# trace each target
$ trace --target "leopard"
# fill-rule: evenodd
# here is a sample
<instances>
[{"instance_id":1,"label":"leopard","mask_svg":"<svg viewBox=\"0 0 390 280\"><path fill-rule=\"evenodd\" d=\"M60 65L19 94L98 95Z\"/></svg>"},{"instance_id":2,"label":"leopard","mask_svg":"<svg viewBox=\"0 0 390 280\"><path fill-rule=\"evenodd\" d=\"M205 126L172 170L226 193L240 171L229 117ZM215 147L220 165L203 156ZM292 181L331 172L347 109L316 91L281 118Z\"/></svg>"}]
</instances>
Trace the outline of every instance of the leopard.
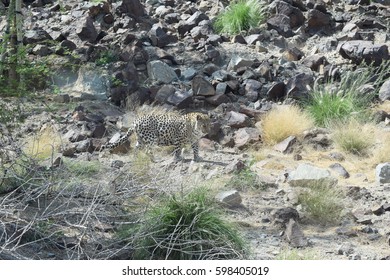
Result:
<instances>
[{"instance_id":1,"label":"leopard","mask_svg":"<svg viewBox=\"0 0 390 280\"><path fill-rule=\"evenodd\" d=\"M116 142L103 145L101 150L108 149L113 149L127 141L135 131L137 138L136 148L155 145L160 146L174 146L174 161L177 162L183 160L181 153L185 144L190 144L193 152L194 161L199 161L202 159L199 155L199 143L200 138L208 133L210 128L210 115L202 112L192 112L188 113L182 114L175 113L153 114L146 114L136 117L136 118L126 133Z\"/></svg>"}]
</instances>

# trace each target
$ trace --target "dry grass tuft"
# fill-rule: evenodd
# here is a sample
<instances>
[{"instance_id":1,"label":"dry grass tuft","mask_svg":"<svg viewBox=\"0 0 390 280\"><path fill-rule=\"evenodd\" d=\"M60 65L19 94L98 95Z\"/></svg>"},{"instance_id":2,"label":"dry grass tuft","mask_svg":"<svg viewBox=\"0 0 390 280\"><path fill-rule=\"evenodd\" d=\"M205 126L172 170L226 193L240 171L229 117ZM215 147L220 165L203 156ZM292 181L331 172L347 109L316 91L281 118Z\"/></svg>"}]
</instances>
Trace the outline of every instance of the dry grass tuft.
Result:
<instances>
[{"instance_id":1,"label":"dry grass tuft","mask_svg":"<svg viewBox=\"0 0 390 280\"><path fill-rule=\"evenodd\" d=\"M303 111L297 106L289 106L280 106L276 108L271 110L265 117L262 122L262 126L263 136L264 143L271 145L275 144L285 139L290 136L298 136L304 131L314 126L314 122L312 118L311 118L309 114Z\"/></svg>"},{"instance_id":2,"label":"dry grass tuft","mask_svg":"<svg viewBox=\"0 0 390 280\"><path fill-rule=\"evenodd\" d=\"M354 119L350 119L347 123L342 122L340 123L334 124L334 128L333 139L338 147L342 150L349 153L361 156L367 155L370 148L374 146L375 142L375 135L376 129L373 123L362 123Z\"/></svg>"},{"instance_id":3,"label":"dry grass tuft","mask_svg":"<svg viewBox=\"0 0 390 280\"><path fill-rule=\"evenodd\" d=\"M386 133L385 135L382 135L380 142L377 147L375 147L373 154L372 161L374 165L375 165L386 162L390 162L390 133Z\"/></svg>"},{"instance_id":4,"label":"dry grass tuft","mask_svg":"<svg viewBox=\"0 0 390 280\"><path fill-rule=\"evenodd\" d=\"M59 133L52 126L48 126L37 134L27 139L27 141L24 148L24 152L28 155L39 160L43 160L51 157L53 153L57 151L63 142Z\"/></svg>"}]
</instances>

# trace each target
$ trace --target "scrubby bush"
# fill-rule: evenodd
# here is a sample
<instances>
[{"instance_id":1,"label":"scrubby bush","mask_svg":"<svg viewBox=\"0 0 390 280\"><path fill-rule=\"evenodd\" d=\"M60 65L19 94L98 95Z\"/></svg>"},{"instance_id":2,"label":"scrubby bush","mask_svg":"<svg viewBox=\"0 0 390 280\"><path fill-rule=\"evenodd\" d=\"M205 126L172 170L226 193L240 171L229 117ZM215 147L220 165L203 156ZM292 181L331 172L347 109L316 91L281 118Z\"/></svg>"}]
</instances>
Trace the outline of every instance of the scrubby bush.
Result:
<instances>
[{"instance_id":1,"label":"scrubby bush","mask_svg":"<svg viewBox=\"0 0 390 280\"><path fill-rule=\"evenodd\" d=\"M312 127L313 125L313 121L309 114L303 111L297 106L280 106L271 110L265 117L262 122L263 139L264 143L269 144L275 144L285 139L290 136L298 136L304 131Z\"/></svg>"},{"instance_id":2,"label":"scrubby bush","mask_svg":"<svg viewBox=\"0 0 390 280\"><path fill-rule=\"evenodd\" d=\"M362 123L354 119L350 119L349 121L345 122L338 122L333 128L333 135L332 137L336 145L342 150L346 152L358 155L366 155L375 142L374 129L375 131L374 125L369 123Z\"/></svg>"},{"instance_id":3,"label":"scrubby bush","mask_svg":"<svg viewBox=\"0 0 390 280\"><path fill-rule=\"evenodd\" d=\"M214 24L215 30L219 33L224 33L232 35L241 33L242 31L246 31L253 27L257 27L262 20L264 20L264 10L260 4L258 0L238 0L232 2L217 18Z\"/></svg>"},{"instance_id":4,"label":"scrubby bush","mask_svg":"<svg viewBox=\"0 0 390 280\"><path fill-rule=\"evenodd\" d=\"M323 84L316 85L310 93L305 105L306 109L313 117L317 125L322 126L327 126L335 120L346 120L352 117L368 118L369 112L369 107L378 93L381 84L386 76L390 74L390 62L384 62L380 67L368 66L364 66L354 71L347 72L341 76L341 80L338 82L331 80ZM372 89L367 88L372 87Z\"/></svg>"},{"instance_id":5,"label":"scrubby bush","mask_svg":"<svg viewBox=\"0 0 390 280\"><path fill-rule=\"evenodd\" d=\"M331 186L327 183L321 182L322 183L313 184L298 194L298 202L301 204L304 211L309 218L317 223L324 224L331 224L336 223L340 220L341 216L341 211L343 210L342 199L343 195L341 191L337 189L337 186Z\"/></svg>"},{"instance_id":6,"label":"scrubby bush","mask_svg":"<svg viewBox=\"0 0 390 280\"><path fill-rule=\"evenodd\" d=\"M245 255L245 244L242 238L233 225L222 219L221 214L213 200L208 194L207 189L199 188L186 195L170 196L162 200L151 208L146 214L144 222L140 227L135 239L135 246L134 259L220 259L243 258ZM133 234L134 230L128 232Z\"/></svg>"}]
</instances>

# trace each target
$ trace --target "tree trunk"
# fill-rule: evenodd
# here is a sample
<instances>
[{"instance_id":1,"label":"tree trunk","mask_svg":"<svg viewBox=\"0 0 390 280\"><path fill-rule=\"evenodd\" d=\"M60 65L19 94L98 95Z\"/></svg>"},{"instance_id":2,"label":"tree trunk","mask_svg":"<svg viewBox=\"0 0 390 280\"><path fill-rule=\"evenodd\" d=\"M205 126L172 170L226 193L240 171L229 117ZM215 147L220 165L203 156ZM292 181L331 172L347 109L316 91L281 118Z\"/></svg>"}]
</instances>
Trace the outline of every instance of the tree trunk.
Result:
<instances>
[{"instance_id":1,"label":"tree trunk","mask_svg":"<svg viewBox=\"0 0 390 280\"><path fill-rule=\"evenodd\" d=\"M9 7L9 11L11 14L11 23L10 44L11 51L10 59L9 78L9 82L12 87L16 87L17 83L18 83L17 66L18 61L17 56L18 51L17 38L16 17L16 9L15 11L16 6L16 2L15 0L11 0Z\"/></svg>"}]
</instances>

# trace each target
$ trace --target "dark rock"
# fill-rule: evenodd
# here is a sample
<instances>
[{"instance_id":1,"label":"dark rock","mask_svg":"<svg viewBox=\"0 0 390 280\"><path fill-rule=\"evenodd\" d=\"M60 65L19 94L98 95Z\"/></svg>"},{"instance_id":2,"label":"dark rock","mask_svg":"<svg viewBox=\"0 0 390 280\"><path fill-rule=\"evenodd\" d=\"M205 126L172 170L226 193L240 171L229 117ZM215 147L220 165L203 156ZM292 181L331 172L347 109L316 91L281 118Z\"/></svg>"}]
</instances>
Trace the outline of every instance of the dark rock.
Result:
<instances>
[{"instance_id":1,"label":"dark rock","mask_svg":"<svg viewBox=\"0 0 390 280\"><path fill-rule=\"evenodd\" d=\"M188 107L192 101L192 95L190 91L188 91L176 90L173 94L168 97L166 101L167 103L175 106L180 109L182 109Z\"/></svg>"},{"instance_id":2,"label":"dark rock","mask_svg":"<svg viewBox=\"0 0 390 280\"><path fill-rule=\"evenodd\" d=\"M274 82L269 89L266 94L268 99L273 100L277 100L283 98L285 95L286 85L282 82Z\"/></svg>"},{"instance_id":3,"label":"dark rock","mask_svg":"<svg viewBox=\"0 0 390 280\"><path fill-rule=\"evenodd\" d=\"M233 55L228 65L228 70L231 70L238 71L236 70L242 67L251 67L254 63L255 62L251 59L246 59L241 57L237 55Z\"/></svg>"},{"instance_id":4,"label":"dark rock","mask_svg":"<svg viewBox=\"0 0 390 280\"><path fill-rule=\"evenodd\" d=\"M264 40L264 36L263 36L259 34L253 34L245 37L245 42L249 45L254 45L258 42L260 42Z\"/></svg>"},{"instance_id":5,"label":"dark rock","mask_svg":"<svg viewBox=\"0 0 390 280\"><path fill-rule=\"evenodd\" d=\"M187 81L191 80L196 76L197 72L195 69L191 68L188 68L183 71L182 71L181 75L182 79L183 79Z\"/></svg>"},{"instance_id":6,"label":"dark rock","mask_svg":"<svg viewBox=\"0 0 390 280\"><path fill-rule=\"evenodd\" d=\"M307 97L308 91L308 86L312 85L313 81L313 76L310 74L305 73L301 73L297 75L288 80L286 87L286 89L287 97L294 98L303 98Z\"/></svg>"},{"instance_id":7,"label":"dark rock","mask_svg":"<svg viewBox=\"0 0 390 280\"><path fill-rule=\"evenodd\" d=\"M24 45L33 44L50 40L54 40L53 39L45 30L41 29L34 29L32 30L28 30L24 31L23 43Z\"/></svg>"},{"instance_id":8,"label":"dark rock","mask_svg":"<svg viewBox=\"0 0 390 280\"><path fill-rule=\"evenodd\" d=\"M225 94L221 93L218 93L213 96L209 97L206 98L206 101L210 104L216 106L218 106L224 103L230 103L231 101L229 97Z\"/></svg>"},{"instance_id":9,"label":"dark rock","mask_svg":"<svg viewBox=\"0 0 390 280\"><path fill-rule=\"evenodd\" d=\"M243 161L239 159L235 159L225 167L226 172L229 174L236 172L238 172L238 173L245 169L247 166L244 161Z\"/></svg>"},{"instance_id":10,"label":"dark rock","mask_svg":"<svg viewBox=\"0 0 390 280\"><path fill-rule=\"evenodd\" d=\"M244 83L245 89L245 96L249 101L253 102L257 101L259 96L259 92L262 86L262 82L261 84L259 81L251 79L247 79Z\"/></svg>"},{"instance_id":11,"label":"dark rock","mask_svg":"<svg viewBox=\"0 0 390 280\"><path fill-rule=\"evenodd\" d=\"M139 0L123 0L119 7L118 6L118 11L120 14L125 13L135 18L137 18L141 17L145 15L145 11L144 7Z\"/></svg>"},{"instance_id":12,"label":"dark rock","mask_svg":"<svg viewBox=\"0 0 390 280\"><path fill-rule=\"evenodd\" d=\"M376 182L380 184L386 184L390 183L390 162L385 162L387 163L384 163L377 165L375 170L376 174Z\"/></svg>"},{"instance_id":13,"label":"dark rock","mask_svg":"<svg viewBox=\"0 0 390 280\"><path fill-rule=\"evenodd\" d=\"M308 67L312 70L314 71L318 71L320 70L320 66L322 65L324 66L329 64L327 60L324 55L318 54L314 54L316 55L311 55L307 57L302 60L302 64Z\"/></svg>"},{"instance_id":14,"label":"dark rock","mask_svg":"<svg viewBox=\"0 0 390 280\"><path fill-rule=\"evenodd\" d=\"M294 219L290 219L286 227L285 234L287 241L289 242L291 246L296 248L300 248L308 246L308 242L301 229L299 225Z\"/></svg>"},{"instance_id":15,"label":"dark rock","mask_svg":"<svg viewBox=\"0 0 390 280\"><path fill-rule=\"evenodd\" d=\"M163 85L157 92L155 97L154 99L161 104L163 104L176 92L176 88L172 85Z\"/></svg>"},{"instance_id":16,"label":"dark rock","mask_svg":"<svg viewBox=\"0 0 390 280\"><path fill-rule=\"evenodd\" d=\"M153 80L159 83L169 84L170 83L178 78L176 73L175 72L169 65L161 61L155 60L157 61L152 61L148 62L147 67L149 77Z\"/></svg>"},{"instance_id":17,"label":"dark rock","mask_svg":"<svg viewBox=\"0 0 390 280\"><path fill-rule=\"evenodd\" d=\"M297 61L301 59L303 57L304 53L296 47L291 47L293 48L288 48L283 54L283 56L286 60L291 61Z\"/></svg>"},{"instance_id":18,"label":"dark rock","mask_svg":"<svg viewBox=\"0 0 390 280\"><path fill-rule=\"evenodd\" d=\"M231 41L233 43L234 43L245 44L243 45L247 44L247 42L245 38L240 34L232 36Z\"/></svg>"},{"instance_id":19,"label":"dark rock","mask_svg":"<svg viewBox=\"0 0 390 280\"><path fill-rule=\"evenodd\" d=\"M272 4L270 4L275 6L277 13L285 15L290 18L290 25L293 29L294 28L298 27L304 24L305 18L302 12L299 8L295 7L289 3L284 1L276 1Z\"/></svg>"},{"instance_id":20,"label":"dark rock","mask_svg":"<svg viewBox=\"0 0 390 280\"><path fill-rule=\"evenodd\" d=\"M279 14L274 16L267 21L268 30L274 29L275 30L281 35L287 38L293 36L294 34L291 27L290 22L290 18L285 15Z\"/></svg>"},{"instance_id":21,"label":"dark rock","mask_svg":"<svg viewBox=\"0 0 390 280\"><path fill-rule=\"evenodd\" d=\"M177 27L177 28L179 35L183 37L186 33L190 31L200 23L201 21L210 19L208 17L208 16L203 13L199 11L197 11L190 17L185 21L180 21Z\"/></svg>"},{"instance_id":22,"label":"dark rock","mask_svg":"<svg viewBox=\"0 0 390 280\"><path fill-rule=\"evenodd\" d=\"M290 219L297 221L299 220L299 215L298 211L294 208L290 207L286 207L284 208L280 208L272 211L271 214L272 220L273 218L274 223L282 225L284 227L289 223Z\"/></svg>"},{"instance_id":23,"label":"dark rock","mask_svg":"<svg viewBox=\"0 0 390 280\"><path fill-rule=\"evenodd\" d=\"M211 96L215 95L215 90L211 83L201 76L199 75L197 76L195 76L192 81L192 87L193 93L196 97L197 95L204 96Z\"/></svg>"},{"instance_id":24,"label":"dark rock","mask_svg":"<svg viewBox=\"0 0 390 280\"><path fill-rule=\"evenodd\" d=\"M385 81L381 87L379 91L379 98L381 101L390 100L390 78L389 80Z\"/></svg>"},{"instance_id":25,"label":"dark rock","mask_svg":"<svg viewBox=\"0 0 390 280\"><path fill-rule=\"evenodd\" d=\"M381 44L373 44L372 42L359 40L353 41L348 41L340 45L339 54L344 58L351 59L354 63L359 64L363 62L369 64L373 63L375 66L379 66L384 60L390 59L388 50L388 46L384 44L380 45Z\"/></svg>"},{"instance_id":26,"label":"dark rock","mask_svg":"<svg viewBox=\"0 0 390 280\"><path fill-rule=\"evenodd\" d=\"M95 43L96 40L98 36L98 33L94 25L93 20L91 17L87 17L83 23L79 26L77 27L76 32L76 33L78 36L82 41L86 41L90 43Z\"/></svg>"},{"instance_id":27,"label":"dark rock","mask_svg":"<svg viewBox=\"0 0 390 280\"><path fill-rule=\"evenodd\" d=\"M164 30L160 25L161 24L154 24L149 32L149 36L152 43L155 46L162 48L170 44L177 42L177 38L175 36L167 34Z\"/></svg>"},{"instance_id":28,"label":"dark rock","mask_svg":"<svg viewBox=\"0 0 390 280\"><path fill-rule=\"evenodd\" d=\"M331 15L324 12L316 9L313 9L308 12L307 26L309 30L317 31L318 30L326 30L330 28L331 24Z\"/></svg>"}]
</instances>

